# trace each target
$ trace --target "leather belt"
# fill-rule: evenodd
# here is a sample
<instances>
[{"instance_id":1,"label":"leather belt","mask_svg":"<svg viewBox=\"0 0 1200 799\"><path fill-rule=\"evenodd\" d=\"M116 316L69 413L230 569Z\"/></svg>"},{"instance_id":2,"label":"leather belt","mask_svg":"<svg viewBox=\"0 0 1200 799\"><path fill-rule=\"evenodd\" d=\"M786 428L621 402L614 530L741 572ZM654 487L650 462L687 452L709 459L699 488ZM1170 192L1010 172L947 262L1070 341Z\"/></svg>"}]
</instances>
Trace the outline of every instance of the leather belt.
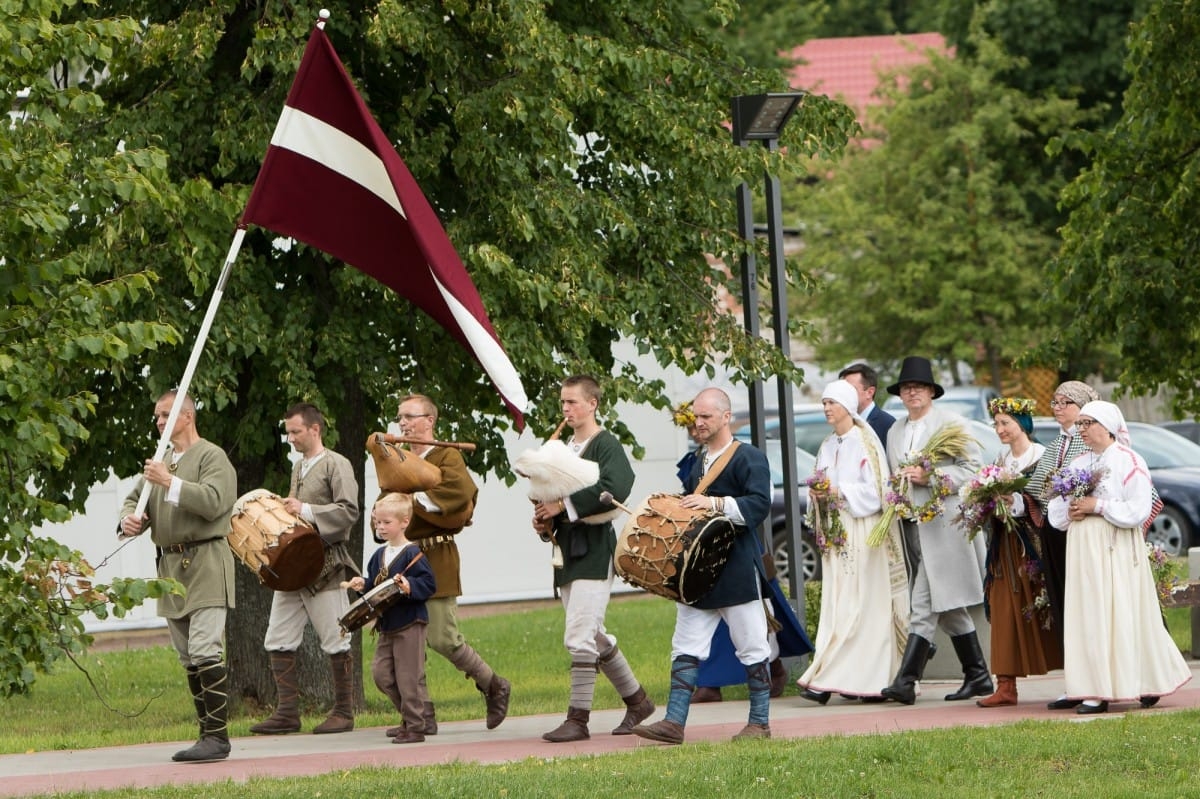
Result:
<instances>
[{"instance_id":1,"label":"leather belt","mask_svg":"<svg viewBox=\"0 0 1200 799\"><path fill-rule=\"evenodd\" d=\"M165 552L180 554L201 545L217 541L224 540L223 536L218 538L214 538L171 545L161 547L162 551Z\"/></svg>"},{"instance_id":2,"label":"leather belt","mask_svg":"<svg viewBox=\"0 0 1200 799\"><path fill-rule=\"evenodd\" d=\"M416 542L421 550L425 550L430 549L439 544L452 542L455 536L449 535L440 535L417 540Z\"/></svg>"}]
</instances>

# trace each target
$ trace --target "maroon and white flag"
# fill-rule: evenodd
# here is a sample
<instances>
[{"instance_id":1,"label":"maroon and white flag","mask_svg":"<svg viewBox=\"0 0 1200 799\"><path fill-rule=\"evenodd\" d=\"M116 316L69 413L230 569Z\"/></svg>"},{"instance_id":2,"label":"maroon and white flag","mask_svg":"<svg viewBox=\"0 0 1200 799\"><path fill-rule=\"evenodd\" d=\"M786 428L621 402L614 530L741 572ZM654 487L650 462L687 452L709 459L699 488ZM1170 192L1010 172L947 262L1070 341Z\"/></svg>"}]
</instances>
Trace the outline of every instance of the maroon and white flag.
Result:
<instances>
[{"instance_id":1,"label":"maroon and white flag","mask_svg":"<svg viewBox=\"0 0 1200 799\"><path fill-rule=\"evenodd\" d=\"M458 340L482 365L521 430L527 397L516 369L501 346L474 285L429 202L361 98L323 30L317 26L311 36L242 218L242 225L253 224L306 243L367 274L416 304Z\"/></svg>"}]
</instances>

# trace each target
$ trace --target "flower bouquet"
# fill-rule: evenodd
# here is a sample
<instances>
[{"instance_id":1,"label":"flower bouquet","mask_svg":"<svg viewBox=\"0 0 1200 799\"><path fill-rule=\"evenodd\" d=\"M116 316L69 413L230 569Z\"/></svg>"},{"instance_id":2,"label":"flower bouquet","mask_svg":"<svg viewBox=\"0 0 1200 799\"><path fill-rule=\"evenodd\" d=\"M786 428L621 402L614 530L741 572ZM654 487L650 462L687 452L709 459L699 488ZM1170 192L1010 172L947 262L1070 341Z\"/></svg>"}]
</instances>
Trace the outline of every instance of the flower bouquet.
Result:
<instances>
[{"instance_id":1,"label":"flower bouquet","mask_svg":"<svg viewBox=\"0 0 1200 799\"><path fill-rule=\"evenodd\" d=\"M813 531L818 548L823 552L844 546L846 542L846 531L840 514L846 507L845 500L840 497L830 497L831 484L824 468L819 468L806 479L811 499L805 520Z\"/></svg>"},{"instance_id":2,"label":"flower bouquet","mask_svg":"<svg viewBox=\"0 0 1200 799\"><path fill-rule=\"evenodd\" d=\"M1045 577L1037 561L1031 558L1026 558L1022 566L1024 573L1028 576L1034 596L1032 602L1021 609L1023 618L1027 621L1036 621L1043 630L1053 630L1053 614L1050 607L1050 602L1046 585Z\"/></svg>"},{"instance_id":3,"label":"flower bouquet","mask_svg":"<svg viewBox=\"0 0 1200 799\"><path fill-rule=\"evenodd\" d=\"M886 539L888 531L898 517L923 523L930 521L944 511L944 499L952 494L950 479L933 467L934 463L944 459L953 460L963 456L974 439L959 425L951 424L938 429L926 443L925 449L911 453L900 463L896 473L889 478L890 490L885 493L885 501L881 518L868 537L867 545L878 546ZM929 476L930 500L918 506L910 498L911 484L898 473L908 466L922 466Z\"/></svg>"},{"instance_id":4,"label":"flower bouquet","mask_svg":"<svg viewBox=\"0 0 1200 799\"><path fill-rule=\"evenodd\" d=\"M1075 468L1067 466L1058 470L1050 475L1043 490L1043 499L1050 500L1056 498L1079 498L1091 495L1107 473L1107 468L1103 467L1092 468L1082 467Z\"/></svg>"},{"instance_id":5,"label":"flower bouquet","mask_svg":"<svg viewBox=\"0 0 1200 799\"><path fill-rule=\"evenodd\" d=\"M1183 583L1178 565L1162 547L1150 542L1146 542L1147 553L1155 583L1156 590L1160 603L1167 601L1175 589Z\"/></svg>"},{"instance_id":6,"label":"flower bouquet","mask_svg":"<svg viewBox=\"0 0 1200 799\"><path fill-rule=\"evenodd\" d=\"M965 529L969 540L973 540L993 517L1011 531L1016 528L1010 505L1002 501L1000 497L1020 492L1028 482L1027 477L996 464L988 464L959 489L959 495L961 502L954 521Z\"/></svg>"}]
</instances>

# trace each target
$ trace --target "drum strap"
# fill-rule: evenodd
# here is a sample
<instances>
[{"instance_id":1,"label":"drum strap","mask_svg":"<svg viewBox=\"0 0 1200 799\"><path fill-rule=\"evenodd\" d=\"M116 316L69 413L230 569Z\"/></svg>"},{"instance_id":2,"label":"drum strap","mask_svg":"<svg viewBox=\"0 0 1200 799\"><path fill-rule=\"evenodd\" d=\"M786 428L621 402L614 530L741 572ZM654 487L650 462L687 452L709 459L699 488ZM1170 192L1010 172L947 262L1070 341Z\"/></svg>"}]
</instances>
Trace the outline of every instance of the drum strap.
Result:
<instances>
[{"instance_id":1,"label":"drum strap","mask_svg":"<svg viewBox=\"0 0 1200 799\"><path fill-rule=\"evenodd\" d=\"M425 557L425 553L418 548L417 553L397 576L402 576L415 564ZM375 584L378 585L383 583L392 578L387 575L388 570L384 564L376 576Z\"/></svg>"},{"instance_id":2,"label":"drum strap","mask_svg":"<svg viewBox=\"0 0 1200 799\"><path fill-rule=\"evenodd\" d=\"M735 451L740 444L739 439L734 439L731 443L716 461L711 465L698 484L694 492L696 494L704 494L708 487L720 474L731 459Z\"/></svg>"}]
</instances>

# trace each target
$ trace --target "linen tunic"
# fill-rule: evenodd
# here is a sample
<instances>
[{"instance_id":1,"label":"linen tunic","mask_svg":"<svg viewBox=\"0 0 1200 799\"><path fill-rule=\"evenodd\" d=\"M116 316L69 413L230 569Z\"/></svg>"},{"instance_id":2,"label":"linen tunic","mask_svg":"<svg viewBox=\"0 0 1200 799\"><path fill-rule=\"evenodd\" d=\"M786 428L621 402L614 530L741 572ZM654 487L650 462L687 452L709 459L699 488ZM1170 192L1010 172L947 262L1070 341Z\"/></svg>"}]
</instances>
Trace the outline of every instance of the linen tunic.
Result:
<instances>
[{"instance_id":1,"label":"linen tunic","mask_svg":"<svg viewBox=\"0 0 1200 799\"><path fill-rule=\"evenodd\" d=\"M1071 461L1072 468L1107 469L1093 496L1103 500L1102 515L1091 514L1080 521L1069 521L1067 500L1056 497L1048 503L1049 523L1067 531L1067 568L1065 589L1064 670L1066 695L1071 698L1120 701L1170 694L1190 679L1190 670L1164 625L1141 527L1151 510L1152 482L1144 460L1126 446L1115 442L1098 455L1089 452Z\"/></svg>"},{"instance_id":2,"label":"linen tunic","mask_svg":"<svg viewBox=\"0 0 1200 799\"><path fill-rule=\"evenodd\" d=\"M233 506L237 496L236 473L224 450L205 439L198 439L178 460L174 474L182 483L178 505L166 502L167 489L157 485L152 485L146 510L151 540L161 551L157 566L158 577L179 580L187 590L185 596L166 595L157 600L157 615L170 619L184 618L196 610L211 607L234 607L234 556L227 542ZM139 478L123 503L121 517L135 512L145 479ZM180 545L188 545L184 552L172 552L165 549Z\"/></svg>"},{"instance_id":3,"label":"linen tunic","mask_svg":"<svg viewBox=\"0 0 1200 799\"><path fill-rule=\"evenodd\" d=\"M478 494L478 488L471 477L459 449L447 447L435 447L423 454L424 460L441 470L441 482L423 493L440 510L431 512L415 497L412 518L405 537L419 545L424 552L436 577L437 589L431 599L461 596L462 592L461 575L461 557L455 538L472 520Z\"/></svg>"},{"instance_id":4,"label":"linen tunic","mask_svg":"<svg viewBox=\"0 0 1200 799\"><path fill-rule=\"evenodd\" d=\"M577 579L605 580L609 577L616 545L616 534L612 523L590 524L580 521L571 522L565 512L559 514L555 521L555 536L563 555L563 565L554 569L554 585L559 588ZM599 466L600 479L597 483L570 494L570 500L580 518L612 511L612 507L601 503L600 494L608 490L618 502L626 502L633 485L635 476L624 449L614 434L602 428L587 443L578 457L596 462Z\"/></svg>"},{"instance_id":5,"label":"linen tunic","mask_svg":"<svg viewBox=\"0 0 1200 799\"><path fill-rule=\"evenodd\" d=\"M302 461L294 465L290 483L290 495L308 504L313 515L313 524L325 545L325 565L318 577L306 588L314 593L359 574L358 564L350 557L347 545L352 527L359 519L358 486L349 460L335 451L327 449L302 477Z\"/></svg>"},{"instance_id":6,"label":"linen tunic","mask_svg":"<svg viewBox=\"0 0 1200 799\"><path fill-rule=\"evenodd\" d=\"M909 608L902 549L898 534L894 532L878 547L867 546L866 541L881 515L887 472L884 450L869 430L856 424L844 436L829 435L818 450L816 467L823 470L848 506L840 514L846 533L846 545L822 552L821 602L815 653L812 663L797 683L818 692L833 692L856 696L879 696L879 685L886 685L898 669L907 638ZM816 504L810 492L809 508Z\"/></svg>"}]
</instances>

